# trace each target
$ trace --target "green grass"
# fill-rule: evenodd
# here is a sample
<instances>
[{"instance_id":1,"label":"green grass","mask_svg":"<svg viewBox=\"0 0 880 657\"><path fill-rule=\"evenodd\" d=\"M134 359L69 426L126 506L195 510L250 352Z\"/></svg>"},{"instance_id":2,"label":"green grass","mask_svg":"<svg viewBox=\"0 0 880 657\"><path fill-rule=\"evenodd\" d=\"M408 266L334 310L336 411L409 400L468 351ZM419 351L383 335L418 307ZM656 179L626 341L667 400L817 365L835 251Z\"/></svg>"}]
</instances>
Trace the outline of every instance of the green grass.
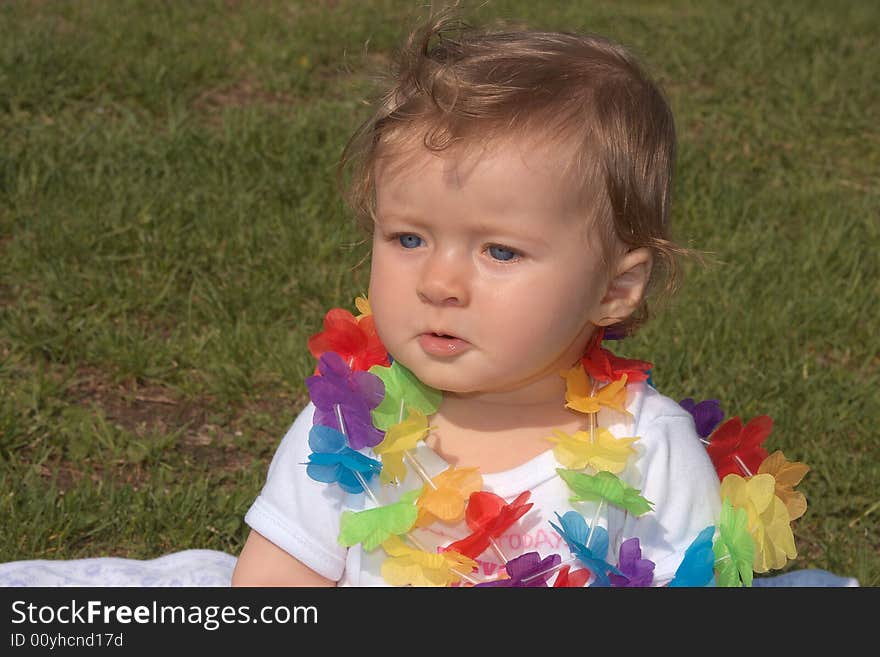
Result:
<instances>
[{"instance_id":1,"label":"green grass","mask_svg":"<svg viewBox=\"0 0 880 657\"><path fill-rule=\"evenodd\" d=\"M348 135L361 118L371 75L423 10L418 2L85 2L45 3L19 1L0 3L0 515L0 561L113 555L146 558L189 547L238 552L248 531L241 518L261 487L273 449L305 400L303 380L314 366L304 344L330 306L349 306L367 283L366 247L334 190L333 166ZM509 21L538 28L596 31L620 40L639 53L669 92L681 139L674 220L683 242L712 254L713 267L690 267L682 292L622 352L655 362L654 381L666 395L720 398L729 415L771 414L776 425L767 445L813 467L800 487L811 506L794 526L800 555L788 568L821 567L880 586L880 460L876 424L880 416L880 283L880 135L877 128L880 6L863 2L662 2L537 3L492 1L465 11L475 22Z\"/></svg>"}]
</instances>

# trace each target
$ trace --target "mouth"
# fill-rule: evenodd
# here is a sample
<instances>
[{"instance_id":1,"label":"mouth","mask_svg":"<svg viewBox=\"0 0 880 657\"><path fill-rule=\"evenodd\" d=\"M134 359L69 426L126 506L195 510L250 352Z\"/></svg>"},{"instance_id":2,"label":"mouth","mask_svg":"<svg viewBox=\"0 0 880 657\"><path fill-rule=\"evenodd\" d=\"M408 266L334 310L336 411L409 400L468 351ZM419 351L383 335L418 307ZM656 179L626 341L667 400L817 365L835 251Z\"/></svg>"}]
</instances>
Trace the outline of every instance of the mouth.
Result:
<instances>
[{"instance_id":1,"label":"mouth","mask_svg":"<svg viewBox=\"0 0 880 657\"><path fill-rule=\"evenodd\" d=\"M468 349L471 345L465 340L456 336L440 331L434 331L419 334L418 341L423 350L430 355L445 358L457 355Z\"/></svg>"}]
</instances>

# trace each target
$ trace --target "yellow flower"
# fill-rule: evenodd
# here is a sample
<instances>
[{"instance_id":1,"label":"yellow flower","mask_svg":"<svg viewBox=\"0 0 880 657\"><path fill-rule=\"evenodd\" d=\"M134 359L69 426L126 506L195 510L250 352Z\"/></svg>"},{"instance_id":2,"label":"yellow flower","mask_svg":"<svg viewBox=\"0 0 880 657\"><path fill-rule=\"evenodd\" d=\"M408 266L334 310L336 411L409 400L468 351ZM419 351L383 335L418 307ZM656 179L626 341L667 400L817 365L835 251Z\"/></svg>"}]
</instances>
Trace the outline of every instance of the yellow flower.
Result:
<instances>
[{"instance_id":1,"label":"yellow flower","mask_svg":"<svg viewBox=\"0 0 880 657\"><path fill-rule=\"evenodd\" d=\"M797 556L788 510L782 500L774 494L776 485L774 477L769 474L758 474L746 479L735 474L730 474L725 477L721 485L721 498L729 500L733 507L744 509L748 517L748 528L755 545L755 550L753 566L755 572L763 573L769 570L782 568L787 560Z\"/></svg>"},{"instance_id":2,"label":"yellow flower","mask_svg":"<svg viewBox=\"0 0 880 657\"><path fill-rule=\"evenodd\" d=\"M394 536L383 542L383 547L390 556L382 563L381 573L386 582L392 586L442 587L461 582L461 574L470 574L477 566L476 562L454 551L450 550L440 553L430 553L407 546L400 538Z\"/></svg>"},{"instance_id":3,"label":"yellow flower","mask_svg":"<svg viewBox=\"0 0 880 657\"><path fill-rule=\"evenodd\" d=\"M380 482L385 483L393 482L398 483L406 477L406 468L403 461L405 451L413 449L434 427L428 427L426 415L417 409L410 408L409 414L405 420L390 427L381 443L374 448L374 453L381 458L383 466L380 475Z\"/></svg>"},{"instance_id":4,"label":"yellow flower","mask_svg":"<svg viewBox=\"0 0 880 657\"><path fill-rule=\"evenodd\" d=\"M621 412L629 414L625 407L627 374L622 375L621 378L602 387L594 394L590 380L582 364L578 363L575 367L560 373L566 381L566 407L583 413L597 413L603 405Z\"/></svg>"},{"instance_id":5,"label":"yellow flower","mask_svg":"<svg viewBox=\"0 0 880 657\"><path fill-rule=\"evenodd\" d=\"M598 428L594 431L594 443L590 439L590 433L586 431L578 431L571 435L557 429L553 430L555 437L546 437L557 445L553 448L556 459L565 467L574 470L580 470L589 466L598 471L606 471L616 474L622 472L630 455L635 454L636 450L631 445L639 437L616 438L608 429Z\"/></svg>"},{"instance_id":6,"label":"yellow flower","mask_svg":"<svg viewBox=\"0 0 880 657\"><path fill-rule=\"evenodd\" d=\"M804 494L793 489L811 468L802 462L788 462L782 451L777 450L766 458L759 467L758 472L772 475L775 480L775 493L783 502L788 510L789 516L792 521L800 517L806 512L807 502Z\"/></svg>"}]
</instances>

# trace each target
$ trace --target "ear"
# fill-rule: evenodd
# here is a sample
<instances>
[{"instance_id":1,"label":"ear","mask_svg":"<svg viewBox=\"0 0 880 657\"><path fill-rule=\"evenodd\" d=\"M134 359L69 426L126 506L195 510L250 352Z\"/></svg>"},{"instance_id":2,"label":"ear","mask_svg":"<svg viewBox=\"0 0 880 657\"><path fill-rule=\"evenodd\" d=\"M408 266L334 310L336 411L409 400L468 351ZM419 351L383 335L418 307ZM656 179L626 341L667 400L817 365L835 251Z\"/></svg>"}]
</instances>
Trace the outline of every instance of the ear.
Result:
<instances>
[{"instance_id":1,"label":"ear","mask_svg":"<svg viewBox=\"0 0 880 657\"><path fill-rule=\"evenodd\" d=\"M599 326L608 326L623 321L633 313L643 299L650 277L653 261L651 250L645 247L641 247L627 251L618 262L611 279L608 284L605 295L601 301L593 323Z\"/></svg>"}]
</instances>

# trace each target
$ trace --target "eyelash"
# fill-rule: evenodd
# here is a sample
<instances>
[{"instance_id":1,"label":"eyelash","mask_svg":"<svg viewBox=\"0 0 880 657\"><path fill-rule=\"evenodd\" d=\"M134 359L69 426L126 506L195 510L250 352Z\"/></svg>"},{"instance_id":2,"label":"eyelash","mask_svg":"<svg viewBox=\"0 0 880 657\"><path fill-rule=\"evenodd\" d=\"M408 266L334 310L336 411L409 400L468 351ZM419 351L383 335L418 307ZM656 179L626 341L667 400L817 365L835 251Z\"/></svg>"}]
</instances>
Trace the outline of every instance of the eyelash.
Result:
<instances>
[{"instance_id":1,"label":"eyelash","mask_svg":"<svg viewBox=\"0 0 880 657\"><path fill-rule=\"evenodd\" d=\"M511 264L517 262L523 255L515 249L496 244L489 244L486 248L487 253L491 248L497 248L511 253L513 257L508 260L502 260L495 258L490 255L493 261L502 264ZM412 233L401 232L390 235L388 240L397 242L405 249L410 250L417 247L408 248L402 245L401 238L410 236L418 238L419 240L423 242L422 238Z\"/></svg>"}]
</instances>

